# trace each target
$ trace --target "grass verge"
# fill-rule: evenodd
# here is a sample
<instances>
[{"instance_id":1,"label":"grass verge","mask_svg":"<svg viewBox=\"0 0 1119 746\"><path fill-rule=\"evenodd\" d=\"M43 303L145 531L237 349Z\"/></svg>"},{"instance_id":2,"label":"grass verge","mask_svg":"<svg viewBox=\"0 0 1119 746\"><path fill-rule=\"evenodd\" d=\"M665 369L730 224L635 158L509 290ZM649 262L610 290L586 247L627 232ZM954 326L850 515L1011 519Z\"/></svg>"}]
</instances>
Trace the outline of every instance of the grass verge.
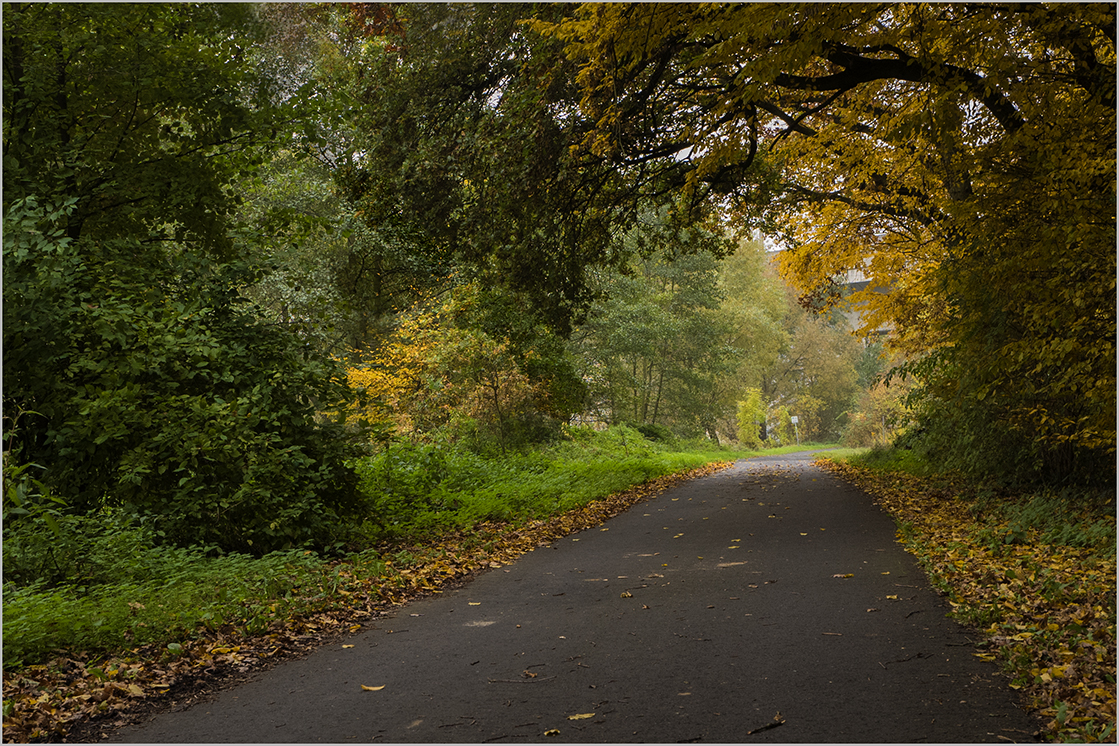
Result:
<instances>
[{"instance_id":1,"label":"grass verge","mask_svg":"<svg viewBox=\"0 0 1119 746\"><path fill-rule=\"evenodd\" d=\"M1010 686L1020 691L1045 722L1044 735L1052 741L1102 742L1116 740L1116 576L1114 495L1043 491L1028 495L1003 493L939 473L909 452L890 449L862 453L825 455L820 464L873 495L898 523L898 539L920 560L935 587L947 594L955 619L982 632L986 641L978 657L998 662L1012 678Z\"/></svg>"},{"instance_id":2,"label":"grass verge","mask_svg":"<svg viewBox=\"0 0 1119 746\"><path fill-rule=\"evenodd\" d=\"M255 558L236 555L208 556L203 550L142 546L142 535L104 533L86 541L89 556L104 557L98 583L18 586L7 582L4 597L4 678L3 733L5 741L57 741L94 722L113 728L139 710L299 653L335 636L360 630L370 616L509 560L546 542L595 525L681 480L712 472L743 454L720 449L666 450L630 433L590 435L549 452L484 460L457 451L397 453L385 494L396 513L370 526L377 543L333 561L307 551L291 551Z\"/></svg>"}]
</instances>

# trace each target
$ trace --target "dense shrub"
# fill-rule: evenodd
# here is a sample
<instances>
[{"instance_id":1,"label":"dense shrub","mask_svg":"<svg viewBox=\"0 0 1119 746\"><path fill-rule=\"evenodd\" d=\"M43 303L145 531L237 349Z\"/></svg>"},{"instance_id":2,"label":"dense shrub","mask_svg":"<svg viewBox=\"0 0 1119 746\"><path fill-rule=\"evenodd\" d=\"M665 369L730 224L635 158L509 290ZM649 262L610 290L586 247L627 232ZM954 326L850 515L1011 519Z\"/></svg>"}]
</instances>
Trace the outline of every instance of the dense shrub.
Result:
<instances>
[{"instance_id":1,"label":"dense shrub","mask_svg":"<svg viewBox=\"0 0 1119 746\"><path fill-rule=\"evenodd\" d=\"M340 530L365 508L347 460L362 454L354 433L339 420L326 420L318 413L352 397L338 365L314 356L297 335L261 321L239 291L259 278L259 272L245 263L218 263L183 252L173 274L152 273L153 249L137 241L69 241L54 224L62 210L51 213L30 200L13 205L4 218L4 409L9 416L18 415L18 428L6 423L6 468L33 463L44 467L40 479L79 516L110 508L148 521L161 541L183 544L215 544L225 549L258 553L310 543L325 546L341 539Z\"/></svg>"}]
</instances>

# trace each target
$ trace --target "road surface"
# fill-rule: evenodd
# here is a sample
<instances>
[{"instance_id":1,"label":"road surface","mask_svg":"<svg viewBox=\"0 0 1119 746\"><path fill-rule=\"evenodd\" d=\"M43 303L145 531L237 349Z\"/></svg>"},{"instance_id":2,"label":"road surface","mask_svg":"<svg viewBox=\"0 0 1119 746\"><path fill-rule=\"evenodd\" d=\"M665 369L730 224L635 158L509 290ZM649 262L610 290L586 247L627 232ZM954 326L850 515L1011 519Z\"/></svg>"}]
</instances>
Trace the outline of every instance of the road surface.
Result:
<instances>
[{"instance_id":1,"label":"road surface","mask_svg":"<svg viewBox=\"0 0 1119 746\"><path fill-rule=\"evenodd\" d=\"M542 547L453 591L411 603L366 631L258 675L256 679L181 712L166 713L113 734L116 742L390 743L673 742L1032 742L1039 724L1022 710L995 665L974 657L973 635L946 617L948 609L910 556L895 541L895 524L866 494L816 468L807 453L740 461L731 469L678 486L599 526Z\"/></svg>"}]
</instances>

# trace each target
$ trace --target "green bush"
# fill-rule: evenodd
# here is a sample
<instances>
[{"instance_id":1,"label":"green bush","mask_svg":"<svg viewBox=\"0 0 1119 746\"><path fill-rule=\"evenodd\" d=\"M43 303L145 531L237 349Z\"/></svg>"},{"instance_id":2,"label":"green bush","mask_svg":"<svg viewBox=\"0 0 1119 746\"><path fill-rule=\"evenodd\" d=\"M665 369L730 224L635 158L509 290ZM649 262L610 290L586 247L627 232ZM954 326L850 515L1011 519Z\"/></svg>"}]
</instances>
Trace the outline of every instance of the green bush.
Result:
<instances>
[{"instance_id":1,"label":"green bush","mask_svg":"<svg viewBox=\"0 0 1119 746\"><path fill-rule=\"evenodd\" d=\"M668 452L629 426L616 426L600 432L587 428L568 428L568 438L543 450L486 457L464 446L395 444L375 456L360 460L355 467L361 479L361 488L375 507L367 525L368 534L384 539L427 536L444 530L466 528L480 521L514 521L547 516L577 507L648 480L723 458L702 447L691 452Z\"/></svg>"},{"instance_id":2,"label":"green bush","mask_svg":"<svg viewBox=\"0 0 1119 746\"><path fill-rule=\"evenodd\" d=\"M345 463L363 452L354 433L339 420L324 419L319 412L353 398L340 366L314 356L297 335L261 321L239 291L259 279L260 271L244 263L219 264L186 252L177 257L174 275L151 272L160 259L148 245L133 241L69 241L55 225L65 208L50 211L29 200L12 205L4 217L4 409L20 415L19 426L6 433L7 466L34 463L44 467L39 479L81 516L111 507L148 521L162 542L216 544L224 549L257 553L310 544L326 548L344 539L346 527L365 510L354 473Z\"/></svg>"},{"instance_id":3,"label":"green bush","mask_svg":"<svg viewBox=\"0 0 1119 746\"><path fill-rule=\"evenodd\" d=\"M671 444L677 441L673 432L669 428L659 425L648 423L633 424L629 423L631 427L639 432L648 440L665 444Z\"/></svg>"}]
</instances>

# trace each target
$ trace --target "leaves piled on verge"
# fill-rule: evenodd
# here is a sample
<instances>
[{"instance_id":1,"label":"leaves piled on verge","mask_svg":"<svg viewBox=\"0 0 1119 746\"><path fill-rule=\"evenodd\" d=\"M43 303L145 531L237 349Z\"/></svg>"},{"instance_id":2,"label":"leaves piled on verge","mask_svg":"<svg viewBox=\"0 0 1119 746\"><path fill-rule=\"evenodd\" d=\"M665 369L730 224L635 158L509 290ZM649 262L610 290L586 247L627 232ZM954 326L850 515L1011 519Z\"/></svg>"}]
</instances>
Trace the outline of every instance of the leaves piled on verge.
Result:
<instances>
[{"instance_id":1,"label":"leaves piled on verge","mask_svg":"<svg viewBox=\"0 0 1119 746\"><path fill-rule=\"evenodd\" d=\"M987 513L973 519L976 497L960 484L936 483L910 475L878 471L822 460L819 465L871 494L898 521L898 539L920 560L934 585L948 596L956 620L981 630L986 636L980 658L999 662L1012 678L1011 687L1022 692L1033 709L1045 720L1044 736L1055 741L1116 741L1116 557L1101 557L1086 549L1043 542L1037 531L1020 529Z\"/></svg>"},{"instance_id":2,"label":"leaves piled on verge","mask_svg":"<svg viewBox=\"0 0 1119 746\"><path fill-rule=\"evenodd\" d=\"M9 742L63 741L79 727L108 729L129 723L140 712L170 706L245 673L284 658L299 655L328 640L361 629L363 621L388 614L391 608L427 594L439 592L442 586L469 578L474 573L512 561L518 556L564 536L596 526L636 504L686 480L708 475L732 465L722 461L681 473L665 476L551 518L521 524L485 523L426 544L385 547L324 567L317 586L291 590L300 599L302 611L288 616L279 611L262 634L249 635L245 626L260 622L258 617L247 618L212 629L198 628L195 638L168 645L153 644L137 647L107 659L67 650L49 662L4 674L3 740Z\"/></svg>"}]
</instances>

